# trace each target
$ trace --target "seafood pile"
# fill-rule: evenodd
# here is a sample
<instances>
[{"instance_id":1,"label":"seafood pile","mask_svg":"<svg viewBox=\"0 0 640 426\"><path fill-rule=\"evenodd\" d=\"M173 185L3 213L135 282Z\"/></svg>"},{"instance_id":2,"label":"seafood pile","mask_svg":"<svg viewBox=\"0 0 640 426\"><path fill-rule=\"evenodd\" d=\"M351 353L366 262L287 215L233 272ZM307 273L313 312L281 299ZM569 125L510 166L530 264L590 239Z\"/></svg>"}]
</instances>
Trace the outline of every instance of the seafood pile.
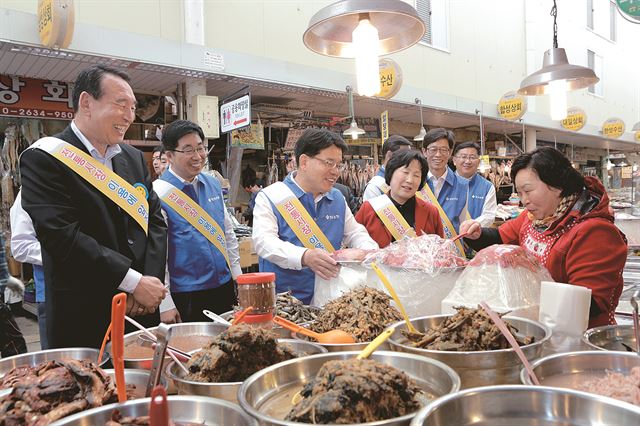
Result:
<instances>
[{"instance_id":1,"label":"seafood pile","mask_svg":"<svg viewBox=\"0 0 640 426\"><path fill-rule=\"evenodd\" d=\"M271 365L297 357L296 353L287 345L278 342L275 334L269 330L258 328L254 328L245 324L241 324L231 327L214 338L209 345L193 355L186 366L190 372L186 377L189 380L208 383L221 382L234 382L243 381L256 372Z\"/></svg>"},{"instance_id":2,"label":"seafood pile","mask_svg":"<svg viewBox=\"0 0 640 426\"><path fill-rule=\"evenodd\" d=\"M372 340L378 335L389 325L401 320L402 316L396 308L390 305L390 297L381 291L367 287L359 287L326 304L311 327L314 331L321 333L336 329L342 330L350 334L359 342L367 342Z\"/></svg>"},{"instance_id":3,"label":"seafood pile","mask_svg":"<svg viewBox=\"0 0 640 426\"><path fill-rule=\"evenodd\" d=\"M320 308L306 305L292 295L290 291L288 292L277 294L276 307L277 315L283 318L298 324L303 324L315 321L320 310Z\"/></svg>"},{"instance_id":4,"label":"seafood pile","mask_svg":"<svg viewBox=\"0 0 640 426\"><path fill-rule=\"evenodd\" d=\"M511 347L504 336L485 311L479 308L475 309L456 307L457 313L448 317L440 324L434 328L427 330L424 334L420 332L414 333L407 330L402 330L402 334L408 339L411 346L425 349L443 351L484 351L506 349ZM534 336L519 337L517 328L507 322L505 322L511 332L520 346L527 345L534 342Z\"/></svg>"},{"instance_id":5,"label":"seafood pile","mask_svg":"<svg viewBox=\"0 0 640 426\"><path fill-rule=\"evenodd\" d=\"M422 391L405 373L393 367L371 360L348 359L325 362L315 377L305 385L301 392L302 400L294 407L284 420L316 424L350 424L371 422L389 419L412 413L420 408Z\"/></svg>"},{"instance_id":6,"label":"seafood pile","mask_svg":"<svg viewBox=\"0 0 640 426\"><path fill-rule=\"evenodd\" d=\"M629 376L618 372L607 371L605 378L595 378L587 381L578 387L579 390L613 398L637 405L640 405L640 367L635 367L631 369Z\"/></svg>"}]
</instances>

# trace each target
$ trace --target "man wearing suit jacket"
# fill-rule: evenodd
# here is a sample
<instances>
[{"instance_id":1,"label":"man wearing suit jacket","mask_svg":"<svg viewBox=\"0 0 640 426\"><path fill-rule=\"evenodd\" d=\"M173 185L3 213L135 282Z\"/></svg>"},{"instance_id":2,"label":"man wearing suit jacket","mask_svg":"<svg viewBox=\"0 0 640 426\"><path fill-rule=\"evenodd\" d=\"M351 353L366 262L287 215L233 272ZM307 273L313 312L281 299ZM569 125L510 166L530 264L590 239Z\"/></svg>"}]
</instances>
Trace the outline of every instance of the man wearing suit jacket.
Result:
<instances>
[{"instance_id":1,"label":"man wearing suit jacket","mask_svg":"<svg viewBox=\"0 0 640 426\"><path fill-rule=\"evenodd\" d=\"M37 237L41 244L46 286L47 334L51 348L76 346L99 347L109 323L112 297L120 291L128 292L128 313L150 324L159 322L157 314L153 315L167 293L163 283L165 270L167 229L161 213L160 203L152 188L150 177L141 151L121 143L128 128L135 118L136 101L127 74L117 69L98 65L82 71L75 82L73 97L75 118L67 128L55 137L65 141L114 172L136 188L138 194L148 199L148 231L107 196L51 154L40 148L27 149L23 154L20 163L22 179L22 205L33 221Z\"/></svg>"}]
</instances>

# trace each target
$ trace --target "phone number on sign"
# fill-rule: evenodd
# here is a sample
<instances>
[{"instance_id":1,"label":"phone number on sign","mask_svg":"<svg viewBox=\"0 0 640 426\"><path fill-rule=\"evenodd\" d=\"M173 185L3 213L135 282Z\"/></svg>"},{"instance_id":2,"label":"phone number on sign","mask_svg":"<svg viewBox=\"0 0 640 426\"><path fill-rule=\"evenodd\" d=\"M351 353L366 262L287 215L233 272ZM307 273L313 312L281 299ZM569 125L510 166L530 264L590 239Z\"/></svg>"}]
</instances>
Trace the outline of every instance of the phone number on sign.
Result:
<instances>
[{"instance_id":1,"label":"phone number on sign","mask_svg":"<svg viewBox=\"0 0 640 426\"><path fill-rule=\"evenodd\" d=\"M34 117L68 119L73 119L73 112L57 111L51 111L39 109L11 108L7 107L0 107L0 115Z\"/></svg>"}]
</instances>

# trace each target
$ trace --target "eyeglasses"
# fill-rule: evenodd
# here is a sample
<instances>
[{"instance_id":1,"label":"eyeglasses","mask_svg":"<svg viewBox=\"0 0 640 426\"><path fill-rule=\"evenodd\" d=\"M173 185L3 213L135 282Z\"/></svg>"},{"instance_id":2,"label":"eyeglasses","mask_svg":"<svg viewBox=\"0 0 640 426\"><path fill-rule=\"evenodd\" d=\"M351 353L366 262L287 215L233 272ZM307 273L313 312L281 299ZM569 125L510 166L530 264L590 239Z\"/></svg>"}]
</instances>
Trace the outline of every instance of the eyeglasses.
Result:
<instances>
[{"instance_id":1,"label":"eyeglasses","mask_svg":"<svg viewBox=\"0 0 640 426\"><path fill-rule=\"evenodd\" d=\"M187 155L192 155L197 152L200 155L204 154L207 151L204 145L197 145L199 146L195 149L192 147L188 147L182 150L174 149L170 151L172 151L186 154Z\"/></svg>"},{"instance_id":2,"label":"eyeglasses","mask_svg":"<svg viewBox=\"0 0 640 426\"><path fill-rule=\"evenodd\" d=\"M320 161L329 169L337 168L339 171L343 171L345 169L346 165L345 163L341 162L336 162L332 160L328 159L324 159L316 157L310 157L312 158Z\"/></svg>"},{"instance_id":3,"label":"eyeglasses","mask_svg":"<svg viewBox=\"0 0 640 426\"><path fill-rule=\"evenodd\" d=\"M444 148L430 147L425 150L430 154L435 154L439 152L440 153L444 155L446 155L450 153L450 149L448 148Z\"/></svg>"},{"instance_id":4,"label":"eyeglasses","mask_svg":"<svg viewBox=\"0 0 640 426\"><path fill-rule=\"evenodd\" d=\"M469 161L475 161L479 159L479 157L478 156L470 155L459 155L454 157L464 162Z\"/></svg>"}]
</instances>

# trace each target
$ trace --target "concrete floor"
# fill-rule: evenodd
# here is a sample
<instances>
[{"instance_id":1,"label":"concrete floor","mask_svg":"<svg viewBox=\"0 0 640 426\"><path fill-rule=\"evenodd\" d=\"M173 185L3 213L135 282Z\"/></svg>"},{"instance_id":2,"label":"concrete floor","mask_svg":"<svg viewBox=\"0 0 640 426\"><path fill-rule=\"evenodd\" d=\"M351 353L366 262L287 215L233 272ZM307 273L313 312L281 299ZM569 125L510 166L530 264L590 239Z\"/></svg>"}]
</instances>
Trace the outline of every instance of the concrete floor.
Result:
<instances>
[{"instance_id":1,"label":"concrete floor","mask_svg":"<svg viewBox=\"0 0 640 426\"><path fill-rule=\"evenodd\" d=\"M17 323L24 336L27 346L29 352L38 351L40 350L40 338L37 320L35 317L29 316L27 317L23 316L15 317Z\"/></svg>"}]
</instances>

